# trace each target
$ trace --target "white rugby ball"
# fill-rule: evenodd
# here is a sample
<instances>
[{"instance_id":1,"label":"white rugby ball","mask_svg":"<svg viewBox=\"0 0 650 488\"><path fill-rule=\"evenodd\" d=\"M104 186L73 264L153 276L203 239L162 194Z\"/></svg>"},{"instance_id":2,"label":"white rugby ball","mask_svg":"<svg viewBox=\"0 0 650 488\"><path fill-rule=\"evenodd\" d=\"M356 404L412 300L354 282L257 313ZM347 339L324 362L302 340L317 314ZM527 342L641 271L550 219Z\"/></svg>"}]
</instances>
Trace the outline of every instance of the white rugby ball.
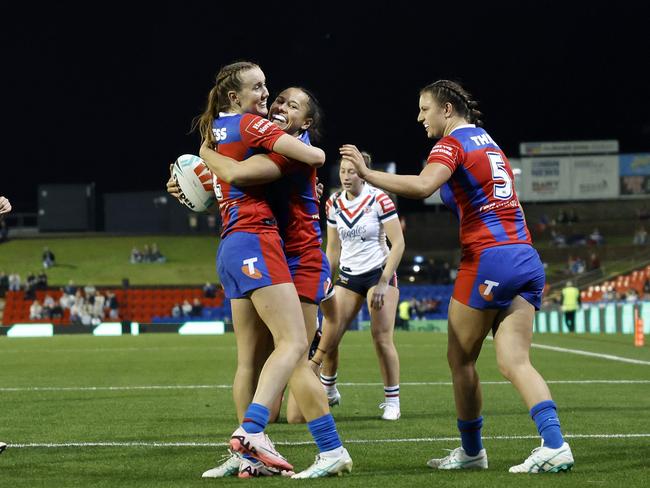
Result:
<instances>
[{"instance_id":1,"label":"white rugby ball","mask_svg":"<svg viewBox=\"0 0 650 488\"><path fill-rule=\"evenodd\" d=\"M177 158L172 168L172 177L178 185L181 191L179 199L185 206L196 212L203 212L214 204L216 197L214 191L212 180L212 173L199 156L188 154L184 154Z\"/></svg>"}]
</instances>

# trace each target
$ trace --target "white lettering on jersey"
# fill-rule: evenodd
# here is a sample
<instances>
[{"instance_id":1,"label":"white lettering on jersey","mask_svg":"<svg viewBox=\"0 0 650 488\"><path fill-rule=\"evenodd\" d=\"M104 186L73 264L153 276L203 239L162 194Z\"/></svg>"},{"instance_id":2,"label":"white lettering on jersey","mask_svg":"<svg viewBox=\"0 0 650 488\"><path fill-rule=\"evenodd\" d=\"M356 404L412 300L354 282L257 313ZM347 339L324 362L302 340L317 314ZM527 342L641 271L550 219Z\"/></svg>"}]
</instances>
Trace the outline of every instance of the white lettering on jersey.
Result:
<instances>
[{"instance_id":1,"label":"white lettering on jersey","mask_svg":"<svg viewBox=\"0 0 650 488\"><path fill-rule=\"evenodd\" d=\"M227 130L224 126L223 128L213 128L213 133L216 141L219 142L226 139L227 137Z\"/></svg>"},{"instance_id":2,"label":"white lettering on jersey","mask_svg":"<svg viewBox=\"0 0 650 488\"><path fill-rule=\"evenodd\" d=\"M471 140L477 145L480 146L490 144L496 144L491 137L487 134L484 134L476 136L471 136Z\"/></svg>"}]
</instances>

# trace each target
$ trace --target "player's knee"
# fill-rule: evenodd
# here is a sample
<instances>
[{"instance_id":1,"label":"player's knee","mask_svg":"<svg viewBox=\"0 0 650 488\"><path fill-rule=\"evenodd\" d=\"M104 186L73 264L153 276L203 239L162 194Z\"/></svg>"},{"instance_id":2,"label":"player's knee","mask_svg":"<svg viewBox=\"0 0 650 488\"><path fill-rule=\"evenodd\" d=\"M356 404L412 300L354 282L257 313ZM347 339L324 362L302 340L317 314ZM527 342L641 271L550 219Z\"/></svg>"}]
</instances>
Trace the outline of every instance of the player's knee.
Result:
<instances>
[{"instance_id":1,"label":"player's knee","mask_svg":"<svg viewBox=\"0 0 650 488\"><path fill-rule=\"evenodd\" d=\"M511 382L517 375L520 372L529 364L527 360L515 356L506 358L501 357L497 357L497 365L500 372L503 377Z\"/></svg>"},{"instance_id":2,"label":"player's knee","mask_svg":"<svg viewBox=\"0 0 650 488\"><path fill-rule=\"evenodd\" d=\"M301 413L296 411L291 410L287 410L287 423L292 424L300 424L305 423L305 420Z\"/></svg>"}]
</instances>

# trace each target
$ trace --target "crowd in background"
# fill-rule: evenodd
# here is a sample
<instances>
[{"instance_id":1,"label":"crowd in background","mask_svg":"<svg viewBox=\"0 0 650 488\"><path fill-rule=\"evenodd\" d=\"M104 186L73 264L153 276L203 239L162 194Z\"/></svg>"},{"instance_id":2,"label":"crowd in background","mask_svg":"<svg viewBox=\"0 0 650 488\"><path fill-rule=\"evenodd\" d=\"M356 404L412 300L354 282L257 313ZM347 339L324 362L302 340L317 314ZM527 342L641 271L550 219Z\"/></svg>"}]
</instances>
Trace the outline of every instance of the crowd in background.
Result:
<instances>
[{"instance_id":1,"label":"crowd in background","mask_svg":"<svg viewBox=\"0 0 650 488\"><path fill-rule=\"evenodd\" d=\"M141 250L135 246L132 248L129 260L131 264L146 263L166 263L166 258L161 252L155 242L150 246L149 244L145 244L142 250Z\"/></svg>"},{"instance_id":2,"label":"crowd in background","mask_svg":"<svg viewBox=\"0 0 650 488\"><path fill-rule=\"evenodd\" d=\"M116 295L109 290L104 295L92 285L87 285L83 287L78 287L71 281L61 289L61 297L57 301L50 294L45 294L42 303L35 298L30 307L30 320L62 318L66 309L70 311L70 321L75 324L88 325L97 325L106 318L115 319L119 318L119 306Z\"/></svg>"}]
</instances>

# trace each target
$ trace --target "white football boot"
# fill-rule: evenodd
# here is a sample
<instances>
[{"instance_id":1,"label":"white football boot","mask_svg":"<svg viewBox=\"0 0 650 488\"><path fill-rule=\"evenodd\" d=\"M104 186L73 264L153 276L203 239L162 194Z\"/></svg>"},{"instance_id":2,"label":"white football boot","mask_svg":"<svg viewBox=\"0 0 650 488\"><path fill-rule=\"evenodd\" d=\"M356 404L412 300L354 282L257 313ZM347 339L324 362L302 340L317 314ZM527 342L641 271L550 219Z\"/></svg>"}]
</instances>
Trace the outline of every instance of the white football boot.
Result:
<instances>
[{"instance_id":1,"label":"white football boot","mask_svg":"<svg viewBox=\"0 0 650 488\"><path fill-rule=\"evenodd\" d=\"M3 442L0 442L0 453L1 453L7 448L7 444Z\"/></svg>"},{"instance_id":2,"label":"white football boot","mask_svg":"<svg viewBox=\"0 0 650 488\"><path fill-rule=\"evenodd\" d=\"M521 464L513 466L509 469L509 473L542 473L549 472L554 473L571 470L574 464L574 460L570 446L565 441L560 448L554 449L546 447L542 444L542 446L534 449L529 457Z\"/></svg>"},{"instance_id":3,"label":"white football boot","mask_svg":"<svg viewBox=\"0 0 650 488\"><path fill-rule=\"evenodd\" d=\"M379 408L384 410L381 418L384 420L397 420L401 417L400 407L398 404L388 403L383 403L379 405Z\"/></svg>"},{"instance_id":4,"label":"white football boot","mask_svg":"<svg viewBox=\"0 0 650 488\"><path fill-rule=\"evenodd\" d=\"M206 471L202 474L202 478L216 478L227 477L237 475L240 469L240 463L242 459L239 454L235 452L231 452L227 458L221 460L221 463L216 467Z\"/></svg>"},{"instance_id":5,"label":"white football boot","mask_svg":"<svg viewBox=\"0 0 650 488\"><path fill-rule=\"evenodd\" d=\"M238 478L248 478L270 476L280 475L289 477L295 474L293 471L287 471L268 466L261 462L262 461L247 459L242 457L239 467Z\"/></svg>"},{"instance_id":6,"label":"white football boot","mask_svg":"<svg viewBox=\"0 0 650 488\"><path fill-rule=\"evenodd\" d=\"M434 469L448 470L457 469L488 469L488 461L485 449L481 449L476 456L471 456L467 455L462 447L451 450L449 455L443 458L436 458L430 459L427 463L428 466Z\"/></svg>"},{"instance_id":7,"label":"white football boot","mask_svg":"<svg viewBox=\"0 0 650 488\"><path fill-rule=\"evenodd\" d=\"M341 396L337 388L335 387L334 386L333 391L328 391L326 388L327 397L329 406L331 407L335 406L340 405L341 401Z\"/></svg>"},{"instance_id":8,"label":"white football boot","mask_svg":"<svg viewBox=\"0 0 650 488\"><path fill-rule=\"evenodd\" d=\"M240 425L232 435L230 441L230 445L231 449L240 453L249 455L269 466L288 471L293 470L293 466L277 451L269 438L264 432L256 433L247 433Z\"/></svg>"},{"instance_id":9,"label":"white football boot","mask_svg":"<svg viewBox=\"0 0 650 488\"><path fill-rule=\"evenodd\" d=\"M342 446L336 449L318 454L315 459L315 462L307 469L292 476L292 479L301 479L327 477L337 475L341 476L346 472L348 473L352 471L353 462L347 450Z\"/></svg>"}]
</instances>

